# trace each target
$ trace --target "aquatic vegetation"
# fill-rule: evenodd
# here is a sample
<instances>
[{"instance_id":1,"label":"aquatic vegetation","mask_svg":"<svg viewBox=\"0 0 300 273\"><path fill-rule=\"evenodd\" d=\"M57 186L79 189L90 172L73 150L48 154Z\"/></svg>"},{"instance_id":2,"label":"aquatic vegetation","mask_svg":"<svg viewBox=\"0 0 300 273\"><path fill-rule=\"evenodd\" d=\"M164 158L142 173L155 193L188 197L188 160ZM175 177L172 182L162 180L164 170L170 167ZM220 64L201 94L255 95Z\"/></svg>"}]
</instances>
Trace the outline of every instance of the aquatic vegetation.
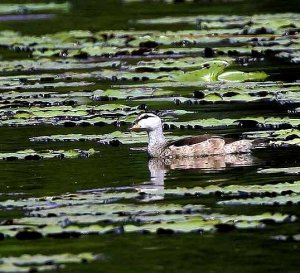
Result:
<instances>
[{"instance_id":1,"label":"aquatic vegetation","mask_svg":"<svg viewBox=\"0 0 300 273\"><path fill-rule=\"evenodd\" d=\"M171 17L144 19L137 20L136 23L141 24L157 24L161 25L163 24L186 23L195 25L198 24L198 29L221 29L219 28L228 29L237 29L250 26L252 30L256 28L263 27L267 28L266 32L261 34L273 33L271 31L279 31L286 28L299 26L299 14L295 13L279 13L277 14L260 14L249 16L234 15L230 16L218 15L203 15L180 17ZM260 34L253 32L249 31L243 34ZM268 27L270 28L268 31Z\"/></svg>"},{"instance_id":2,"label":"aquatic vegetation","mask_svg":"<svg viewBox=\"0 0 300 273\"><path fill-rule=\"evenodd\" d=\"M25 199L18 201L11 200L0 202L0 207L8 207L11 209L17 207L26 210L26 218L13 219L11 223L4 226L0 227L0 232L5 238L14 237L25 240L39 239L45 236L57 238L62 237L78 237L81 235L97 235L109 233L120 233L143 232L159 233L170 232L174 233L191 232L210 232L217 231L221 225L227 225L232 229L242 229L265 228L265 221L273 221L277 223L286 222L293 222L295 217L278 213L274 214L266 213L259 215L226 215L215 213L211 213L209 209L201 205L187 205L183 206L178 204L124 204L116 202L126 199L136 198L139 194L138 192L104 192L83 194L85 193L80 193L60 196L40 198L35 198Z\"/></svg>"},{"instance_id":3,"label":"aquatic vegetation","mask_svg":"<svg viewBox=\"0 0 300 273\"><path fill-rule=\"evenodd\" d=\"M37 106L37 107L24 108L18 107L0 111L1 121L1 125L16 126L24 126L28 124L36 125L41 124L64 125L69 126L82 125L83 121L87 125L104 126L102 125L117 123L118 121L122 122L122 117L126 118L129 115L135 115L141 111L136 107L131 107L119 104L102 104L104 105L90 106L85 105L73 106L50 106L42 108Z\"/></svg>"},{"instance_id":4,"label":"aquatic vegetation","mask_svg":"<svg viewBox=\"0 0 300 273\"><path fill-rule=\"evenodd\" d=\"M24 14L43 11L62 11L66 12L70 9L70 4L67 2L59 4L52 2L48 2L50 3L46 3L18 4L0 4L0 14Z\"/></svg>"},{"instance_id":5,"label":"aquatic vegetation","mask_svg":"<svg viewBox=\"0 0 300 273\"><path fill-rule=\"evenodd\" d=\"M196 129L203 128L222 128L230 126L238 126L248 128L267 128L265 129L272 128L278 128L287 126L290 127L298 127L300 123L300 119L296 118L282 117L284 118L270 117L259 117L255 118L249 117L237 119L217 119L213 118L200 120L193 120L185 122L165 122L165 128L192 128Z\"/></svg>"},{"instance_id":6,"label":"aquatic vegetation","mask_svg":"<svg viewBox=\"0 0 300 273\"><path fill-rule=\"evenodd\" d=\"M293 194L291 195L285 196L265 197L257 197L246 199L235 199L224 201L220 201L219 204L226 205L267 205L271 206L276 205L288 205L293 204L298 205L300 201L300 197L299 194Z\"/></svg>"},{"instance_id":7,"label":"aquatic vegetation","mask_svg":"<svg viewBox=\"0 0 300 273\"><path fill-rule=\"evenodd\" d=\"M283 173L292 174L299 174L300 172L300 167L289 167L287 168L274 168L264 169L258 170L258 173L265 174Z\"/></svg>"},{"instance_id":8,"label":"aquatic vegetation","mask_svg":"<svg viewBox=\"0 0 300 273\"><path fill-rule=\"evenodd\" d=\"M100 254L96 255L91 253L83 253L77 254L63 253L65 254L47 255L40 255L42 254L32 255L26 254L16 257L0 257L0 268L1 272L20 272L43 271L49 271L56 270L64 268L64 264L77 263L83 263L90 262L104 258Z\"/></svg>"},{"instance_id":9,"label":"aquatic vegetation","mask_svg":"<svg viewBox=\"0 0 300 273\"><path fill-rule=\"evenodd\" d=\"M259 248L269 240L277 240L276 251L268 248L268 253L280 253L280 264L284 264L282 257L288 250L279 241L293 242L293 250L300 239L298 234L300 191L298 154L300 142L299 21L300 13L284 13L241 15L228 15L205 12L212 3L197 1L156 1L124 0L120 9L125 17L114 17L114 9L107 11L105 1L101 2L101 13L95 12L98 17L113 21L112 30L105 29L95 16L84 17L85 12L93 12L93 3L74 2L71 7L69 3L27 4L0 4L1 23L0 40L0 128L1 132L0 231L4 254L0 257L0 272L15 272L55 271L67 265L98 261L106 258L106 252L113 253L110 264L119 264L123 271L128 271L127 265L141 253L143 266L149 263L151 269L168 271L163 260L159 266L152 266L152 259L166 254L169 246L177 260L187 257L188 266L203 264L206 271L216 271L220 268L206 268L205 260L211 257L210 266L219 257L245 265L238 256L239 252L248 255L241 247L248 248L252 260L254 252L260 266L267 254ZM146 133L129 133L128 128L137 115L145 111L153 111L162 117L167 140L208 133L237 139L244 138L262 142L261 148L234 160L200 158L199 162L177 161L148 162L145 154ZM45 33L49 27L44 23L36 33L24 15L37 15L41 12L48 13L39 19L46 19L57 25ZM16 16L31 28L4 21L7 16ZM227 239L235 244L233 256L228 255ZM123 249L132 254L131 258L121 256ZM130 10L139 11L139 17L126 18L133 15ZM135 269L131 267L133 271L150 271L148 267ZM191 251L178 256L178 249ZM274 266L271 270L284 271L283 267ZM99 252L99 247L105 256L85 252ZM121 5L116 1L110 1L109 5ZM195 10L202 2L204 10ZM156 13L158 4L165 8ZM171 235L161 240L157 235ZM223 232L231 233L218 240ZM188 244L189 238L198 246ZM162 17L167 9L170 16ZM66 253L74 248L74 254ZM273 264L277 256L271 256ZM228 14L228 5L223 11ZM198 254L205 253L205 259Z\"/></svg>"},{"instance_id":10,"label":"aquatic vegetation","mask_svg":"<svg viewBox=\"0 0 300 273\"><path fill-rule=\"evenodd\" d=\"M31 141L36 142L72 142L81 141L79 142L86 141L96 141L101 144L106 144L114 146L119 146L117 145L124 144L147 143L148 139L146 135L142 133L123 132L119 131L115 131L109 134L97 135L71 134L65 135L58 135L44 136L34 137L30 138ZM178 139L178 136L174 136L169 134L170 135L166 135L166 139L170 140L174 140Z\"/></svg>"},{"instance_id":11,"label":"aquatic vegetation","mask_svg":"<svg viewBox=\"0 0 300 273\"><path fill-rule=\"evenodd\" d=\"M276 147L298 146L300 145L300 131L297 129L291 128L293 129L286 129L269 131L255 132L247 132L243 134L248 138L261 138L268 139L270 145Z\"/></svg>"},{"instance_id":12,"label":"aquatic vegetation","mask_svg":"<svg viewBox=\"0 0 300 273\"><path fill-rule=\"evenodd\" d=\"M83 62L79 60L75 59L61 60L55 60L48 58L39 58L38 61L33 59L16 60L8 61L2 61L0 64L0 72L11 72L16 71L20 72L29 71L44 71L49 70L53 71L74 70L89 69L93 69L107 67L107 68L120 66L121 62L117 60L113 61L101 62L97 63L93 62ZM50 75L50 77L52 76L54 80L55 76L54 75ZM49 81L52 78L48 78Z\"/></svg>"},{"instance_id":13,"label":"aquatic vegetation","mask_svg":"<svg viewBox=\"0 0 300 273\"><path fill-rule=\"evenodd\" d=\"M198 187L190 188L185 188L167 189L154 193L156 194L167 195L190 196L215 195L216 194L225 196L238 196L242 197L251 196L262 196L271 194L275 194L280 195L288 192L291 194L300 194L300 181L296 181L292 183L264 184L266 185L231 185L223 187L217 186ZM151 191L148 192L146 189L142 189L141 193L151 194ZM267 173L265 172L259 172L262 173Z\"/></svg>"},{"instance_id":14,"label":"aquatic vegetation","mask_svg":"<svg viewBox=\"0 0 300 273\"><path fill-rule=\"evenodd\" d=\"M28 150L24 150L15 152L1 152L0 155L0 160L6 160L11 161L20 159L31 160L51 159L54 158L62 159L75 158L85 158L90 156L98 152L93 149L85 150L76 149L70 150L51 150L37 151L30 149L26 149Z\"/></svg>"}]
</instances>

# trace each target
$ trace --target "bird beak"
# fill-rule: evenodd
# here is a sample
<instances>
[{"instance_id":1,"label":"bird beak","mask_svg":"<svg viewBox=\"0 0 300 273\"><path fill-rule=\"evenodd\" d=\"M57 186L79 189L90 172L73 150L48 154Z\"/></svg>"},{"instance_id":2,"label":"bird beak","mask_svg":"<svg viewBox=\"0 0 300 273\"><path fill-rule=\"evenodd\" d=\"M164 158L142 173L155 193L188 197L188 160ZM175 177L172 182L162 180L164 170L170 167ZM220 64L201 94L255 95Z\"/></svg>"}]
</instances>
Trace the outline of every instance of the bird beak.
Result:
<instances>
[{"instance_id":1,"label":"bird beak","mask_svg":"<svg viewBox=\"0 0 300 273\"><path fill-rule=\"evenodd\" d=\"M132 131L140 131L141 129L140 125L136 124L135 123L132 127L131 126L129 130Z\"/></svg>"}]
</instances>

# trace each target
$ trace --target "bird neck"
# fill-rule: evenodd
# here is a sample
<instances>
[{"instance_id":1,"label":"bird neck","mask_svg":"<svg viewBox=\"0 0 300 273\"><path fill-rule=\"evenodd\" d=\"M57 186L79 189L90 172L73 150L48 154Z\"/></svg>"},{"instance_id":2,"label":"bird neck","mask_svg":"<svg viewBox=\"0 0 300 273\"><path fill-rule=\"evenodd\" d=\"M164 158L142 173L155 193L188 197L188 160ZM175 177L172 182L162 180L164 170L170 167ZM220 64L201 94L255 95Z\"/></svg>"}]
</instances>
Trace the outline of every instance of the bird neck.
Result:
<instances>
[{"instance_id":1,"label":"bird neck","mask_svg":"<svg viewBox=\"0 0 300 273\"><path fill-rule=\"evenodd\" d=\"M148 152L151 157L159 157L164 148L166 141L164 136L162 127L159 127L154 130L148 132L149 143L148 146Z\"/></svg>"}]
</instances>

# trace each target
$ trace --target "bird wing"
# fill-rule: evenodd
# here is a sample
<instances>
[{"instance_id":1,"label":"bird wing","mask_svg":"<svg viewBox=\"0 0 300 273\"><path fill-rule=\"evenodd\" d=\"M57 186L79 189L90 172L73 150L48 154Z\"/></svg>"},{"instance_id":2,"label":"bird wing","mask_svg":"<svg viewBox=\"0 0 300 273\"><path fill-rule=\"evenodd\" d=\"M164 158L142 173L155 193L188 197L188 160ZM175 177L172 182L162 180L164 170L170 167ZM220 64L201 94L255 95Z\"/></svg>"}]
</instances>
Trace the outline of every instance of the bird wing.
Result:
<instances>
[{"instance_id":1,"label":"bird wing","mask_svg":"<svg viewBox=\"0 0 300 273\"><path fill-rule=\"evenodd\" d=\"M200 143L209 139L217 138L220 139L220 138L224 140L226 145L233 142L237 140L237 139L230 137L225 137L213 135L205 134L203 135L201 135L183 138L169 143L168 144L167 146L173 146L177 147L188 146Z\"/></svg>"}]
</instances>

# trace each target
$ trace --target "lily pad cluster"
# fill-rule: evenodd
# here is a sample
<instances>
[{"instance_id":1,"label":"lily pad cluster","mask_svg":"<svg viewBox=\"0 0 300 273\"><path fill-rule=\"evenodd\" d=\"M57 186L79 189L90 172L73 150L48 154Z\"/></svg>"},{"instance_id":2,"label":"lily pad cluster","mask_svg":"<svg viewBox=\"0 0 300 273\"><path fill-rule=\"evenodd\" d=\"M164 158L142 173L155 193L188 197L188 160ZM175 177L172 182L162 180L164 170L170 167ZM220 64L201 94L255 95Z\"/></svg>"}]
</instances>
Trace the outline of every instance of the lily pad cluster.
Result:
<instances>
[{"instance_id":1,"label":"lily pad cluster","mask_svg":"<svg viewBox=\"0 0 300 273\"><path fill-rule=\"evenodd\" d=\"M24 4L26 3L20 4L0 4L0 14L25 14L38 12L45 11L60 11L67 12L70 8L70 3L67 2L63 3L58 3L50 2L48 3L30 3Z\"/></svg>"},{"instance_id":2,"label":"lily pad cluster","mask_svg":"<svg viewBox=\"0 0 300 273\"><path fill-rule=\"evenodd\" d=\"M0 80L2 93L0 97L0 126L46 125L85 126L93 125L102 126L107 124L128 125L141 110L134 107L124 110L113 109L98 110L98 107L109 101L143 103L163 101L171 101L176 104L193 105L209 103L268 103L297 105L299 101L299 83L279 83L266 80L269 74L262 70L245 68L251 63L260 63L278 54L297 54L299 44L294 34L288 32L284 35L277 35L281 31L287 31L293 27L291 21L297 22L298 14L276 14L270 22L275 29L273 34L251 32L249 28L263 27L268 17L260 15L254 16L205 16L200 19L196 16L173 19L182 22L201 21L201 29L190 31L185 30L171 31L140 31L136 30L120 31L99 31L77 30L47 34L41 37L29 36L14 31L1 31L0 36L0 45L7 50L22 54L27 53L27 57L9 61L4 60L0 65L1 76ZM248 119L241 117L240 119L224 120L210 118L198 122L193 119L182 122L166 122L166 128L203 128L241 125L266 129L275 126L298 127L298 120L290 117L260 117ZM140 20L132 24L144 23Z\"/></svg>"},{"instance_id":3,"label":"lily pad cluster","mask_svg":"<svg viewBox=\"0 0 300 273\"><path fill-rule=\"evenodd\" d=\"M52 255L41 255L43 254L32 255L26 254L19 256L0 257L0 271L3 272L17 272L15 273L39 271L37 272L46 271L53 271L64 268L64 264L84 263L102 259L102 257L100 254L96 255L88 252L86 253L73 254L67 253Z\"/></svg>"},{"instance_id":4,"label":"lily pad cluster","mask_svg":"<svg viewBox=\"0 0 300 273\"><path fill-rule=\"evenodd\" d=\"M18 126L46 124L57 125L74 126L78 125L85 126L93 125L97 126L101 126L109 124L114 124L118 125L118 122L126 122L127 117L131 116L132 117L137 115L140 111L137 107L131 107L120 104L101 104L103 105L91 106L86 105L74 106L50 106L42 108L38 107L20 108L22 107L10 108L0 110L0 124L3 126Z\"/></svg>"},{"instance_id":5,"label":"lily pad cluster","mask_svg":"<svg viewBox=\"0 0 300 273\"><path fill-rule=\"evenodd\" d=\"M268 139L270 144L276 147L278 146L282 147L291 146L300 146L300 133L299 129L293 129L295 128L291 129L287 129L268 131L248 132L243 134L248 138L252 139L259 138L264 139Z\"/></svg>"},{"instance_id":6,"label":"lily pad cluster","mask_svg":"<svg viewBox=\"0 0 300 273\"><path fill-rule=\"evenodd\" d=\"M161 191L154 194L170 195L185 196L194 196L213 195L217 195L235 197L249 197L275 195L285 195L286 193L293 194L300 194L300 181L296 181L292 183L264 184L266 185L231 185L222 187L213 185L213 186L202 187L186 188L165 189ZM142 192L146 194L151 194L151 191L148 191L142 188ZM261 171L259 173L267 173Z\"/></svg>"},{"instance_id":7,"label":"lily pad cluster","mask_svg":"<svg viewBox=\"0 0 300 273\"><path fill-rule=\"evenodd\" d=\"M93 149L85 150L76 149L70 150L51 150L37 151L30 149L26 149L28 150L24 150L15 152L1 152L0 155L0 160L4 160L11 161L20 159L31 160L51 159L54 158L64 159L73 158L85 158L90 156L98 152Z\"/></svg>"},{"instance_id":8,"label":"lily pad cluster","mask_svg":"<svg viewBox=\"0 0 300 273\"><path fill-rule=\"evenodd\" d=\"M81 141L79 142L86 141L95 141L101 144L106 144L114 146L117 146L121 144L139 144L148 142L148 138L146 134L141 133L115 131L109 134L97 135L72 134L62 135L58 135L44 136L34 137L30 138L30 141L37 142L72 142ZM179 137L168 134L166 136L166 140L175 140Z\"/></svg>"},{"instance_id":9,"label":"lily pad cluster","mask_svg":"<svg viewBox=\"0 0 300 273\"><path fill-rule=\"evenodd\" d=\"M296 219L290 215L280 214L265 213L258 215L228 215L211 212L208 208L202 205L183 205L171 203L164 204L130 203L119 203L123 200L130 200L144 197L137 191L117 192L104 190L88 193L80 193L51 197L22 199L18 200L8 200L0 203L0 207L13 209L18 208L25 211L26 216L22 218L12 220L8 223L0 227L0 232L4 238L14 237L21 240L38 239L43 237L64 238L74 238L89 234L94 235L99 235L109 233L115 233L119 234L135 232L144 233L167 233L208 232L237 229L250 229L265 228L267 220L277 223L288 222L292 222Z\"/></svg>"},{"instance_id":10,"label":"lily pad cluster","mask_svg":"<svg viewBox=\"0 0 300 273\"><path fill-rule=\"evenodd\" d=\"M54 71L73 70L93 69L117 67L122 63L118 60L99 62L83 62L77 59L70 59L64 60L66 59L55 60L48 58L39 58L37 62L35 59L14 60L10 61L2 61L0 64L0 72L11 72L16 71L20 72L29 71L45 71L49 70ZM54 75L50 75L49 80L55 79Z\"/></svg>"},{"instance_id":11,"label":"lily pad cluster","mask_svg":"<svg viewBox=\"0 0 300 273\"><path fill-rule=\"evenodd\" d=\"M35 57L48 57L52 56L66 58L108 57L129 56L162 56L173 55L179 57L185 57L196 54L208 57L227 55L233 57L251 56L258 59L273 57L295 63L299 55L299 45L297 37L299 14L273 14L271 15L237 16L200 16L176 18L177 17L140 20L134 23L152 24L191 23L197 24L198 30L190 31L136 31L103 31L99 32L81 31L62 32L56 34L39 37L24 36L14 32L3 32L0 36L0 45L13 50L23 50L31 52Z\"/></svg>"},{"instance_id":12,"label":"lily pad cluster","mask_svg":"<svg viewBox=\"0 0 300 273\"><path fill-rule=\"evenodd\" d=\"M0 45L3 58L0 64L0 126L43 126L43 132L32 131L29 145L41 147L45 150L28 149L12 152L0 152L0 159L10 161L19 159L26 160L77 158L86 158L98 152L93 149L50 150L49 146L62 146L61 142L80 142L87 141L116 146L121 144L132 145L147 143L147 133L130 133L126 131L137 115L144 111L157 110L162 115L167 140L175 140L179 137L212 131L223 134L234 132L249 139L266 141L271 147L298 148L300 135L299 102L300 86L294 74L290 74L291 68L299 68L299 14L284 14L241 16L209 15L135 20L130 22L134 29L160 24L162 30L107 30L103 31L77 30L59 32L37 36L6 30L0 31ZM292 212L285 213L284 206L299 206L300 185L298 180L291 182L291 178L299 174L299 167L295 166L265 167L253 171L261 180L244 184L221 180L208 186L191 180L192 186L169 187L169 183L148 189L145 184L119 188L103 188L36 198L23 194L3 194L0 201L0 209L8 213L18 211L18 216L8 217L0 222L0 240L42 240L46 238L74 238L91 235L148 233L159 234L218 232L237 230L261 229L288 224L295 225L298 215ZM0 271L14 272L54 270L69 262L93 261L98 258L91 253L44 256L0 257ZM3 14L35 13L41 10L68 11L69 4L11 5L11 10L2 5ZM173 164L162 170L154 170L164 172L187 168L202 172L213 168L208 164ZM253 158L234 165L233 160L214 171L227 171L227 167L234 168L255 168ZM259 210L249 213L236 209L232 206L255 205ZM65 128L66 132L51 132L52 126L81 126L81 128ZM280 63L286 70L287 79L282 79L275 67ZM276 176L289 175L289 182L277 181ZM242 109L254 104L254 111L248 113ZM272 177L272 182L261 183L265 177ZM86 126L107 127L95 130ZM264 106L273 108L265 112ZM171 23L173 30L166 30ZM17 162L4 163L14 166ZM0 128L4 131L16 128ZM109 153L109 147L102 150Z\"/></svg>"},{"instance_id":13,"label":"lily pad cluster","mask_svg":"<svg viewBox=\"0 0 300 273\"><path fill-rule=\"evenodd\" d=\"M296 234L294 235L278 235L272 236L273 239L279 241L292 241L299 242L300 240L300 234Z\"/></svg>"},{"instance_id":14,"label":"lily pad cluster","mask_svg":"<svg viewBox=\"0 0 300 273\"><path fill-rule=\"evenodd\" d=\"M58 106L69 106L81 104L85 102L89 102L93 92L76 92L60 93L48 91L38 91L34 92L26 91L21 92L19 91L10 91L1 93L0 100L0 104L2 109L9 108L15 109L13 108L31 107L35 106L39 107Z\"/></svg>"},{"instance_id":15,"label":"lily pad cluster","mask_svg":"<svg viewBox=\"0 0 300 273\"><path fill-rule=\"evenodd\" d=\"M234 119L216 119L214 118L198 120L193 120L186 122L181 122L177 121L171 122L165 122L165 127L173 129L178 128L183 129L188 128L192 129L211 128L224 128L230 126L238 126L248 128L266 128L264 129L273 128L279 128L283 127L294 128L299 128L300 123L300 119L296 118L282 117L284 118L276 117L244 117L246 118Z\"/></svg>"},{"instance_id":16,"label":"lily pad cluster","mask_svg":"<svg viewBox=\"0 0 300 273\"><path fill-rule=\"evenodd\" d=\"M300 204L300 187L299 180L291 183L266 184L264 185L251 185L247 186L239 185L233 185L222 187L214 186L187 188L166 189L157 191L153 193L151 190L141 189L141 193L146 195L175 196L192 196L199 197L207 195L226 197L227 200L218 201L218 205L258 205L263 206L296 205ZM297 168L268 169L259 171L260 174L272 174L286 171L287 173L295 175L299 173L299 167Z\"/></svg>"},{"instance_id":17,"label":"lily pad cluster","mask_svg":"<svg viewBox=\"0 0 300 273\"><path fill-rule=\"evenodd\" d=\"M249 16L234 15L230 16L218 15L202 15L179 17L168 17L145 19L140 19L135 21L136 23L143 24L160 24L158 25L166 24L183 23L195 25L200 29L238 29L244 26L245 27L249 26L254 29L257 27L270 27L269 34L272 29L274 31L282 29L289 28L298 27L299 21L299 14L295 13L276 13L274 14L260 14ZM264 33L259 34L267 34L268 30ZM250 34L249 32L244 34Z\"/></svg>"},{"instance_id":18,"label":"lily pad cluster","mask_svg":"<svg viewBox=\"0 0 300 273\"><path fill-rule=\"evenodd\" d=\"M245 84L231 82L223 86L218 83L212 83L207 85L199 90L194 91L193 96L180 96L172 99L178 104L183 103L189 105L208 103L217 103L250 102L274 103L280 105L297 105L300 101L300 85L297 83L284 83L280 84L272 82L259 82L257 83L253 82Z\"/></svg>"}]
</instances>

